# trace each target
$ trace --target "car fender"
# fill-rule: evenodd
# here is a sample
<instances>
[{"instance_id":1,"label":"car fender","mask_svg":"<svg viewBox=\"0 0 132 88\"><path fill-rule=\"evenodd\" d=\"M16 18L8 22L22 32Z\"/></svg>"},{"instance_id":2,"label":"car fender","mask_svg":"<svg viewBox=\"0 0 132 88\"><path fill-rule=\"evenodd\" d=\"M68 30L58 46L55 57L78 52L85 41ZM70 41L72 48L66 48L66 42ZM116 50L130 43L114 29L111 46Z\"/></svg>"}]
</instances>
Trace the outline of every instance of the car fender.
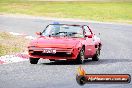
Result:
<instances>
[{"instance_id":1,"label":"car fender","mask_svg":"<svg viewBox=\"0 0 132 88\"><path fill-rule=\"evenodd\" d=\"M73 48L73 54L75 55L76 59L78 55L83 46L83 45L80 41L78 42L77 43Z\"/></svg>"}]
</instances>

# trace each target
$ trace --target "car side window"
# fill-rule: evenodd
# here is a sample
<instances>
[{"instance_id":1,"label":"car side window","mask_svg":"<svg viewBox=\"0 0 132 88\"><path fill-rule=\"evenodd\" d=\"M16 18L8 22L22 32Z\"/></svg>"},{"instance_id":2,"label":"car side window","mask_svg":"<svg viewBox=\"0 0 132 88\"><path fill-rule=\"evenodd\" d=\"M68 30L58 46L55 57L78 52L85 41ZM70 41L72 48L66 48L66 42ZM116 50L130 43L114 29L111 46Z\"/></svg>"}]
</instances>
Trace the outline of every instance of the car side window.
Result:
<instances>
[{"instance_id":1,"label":"car side window","mask_svg":"<svg viewBox=\"0 0 132 88\"><path fill-rule=\"evenodd\" d=\"M85 35L91 35L91 33L88 27L86 26L83 27L85 31Z\"/></svg>"}]
</instances>

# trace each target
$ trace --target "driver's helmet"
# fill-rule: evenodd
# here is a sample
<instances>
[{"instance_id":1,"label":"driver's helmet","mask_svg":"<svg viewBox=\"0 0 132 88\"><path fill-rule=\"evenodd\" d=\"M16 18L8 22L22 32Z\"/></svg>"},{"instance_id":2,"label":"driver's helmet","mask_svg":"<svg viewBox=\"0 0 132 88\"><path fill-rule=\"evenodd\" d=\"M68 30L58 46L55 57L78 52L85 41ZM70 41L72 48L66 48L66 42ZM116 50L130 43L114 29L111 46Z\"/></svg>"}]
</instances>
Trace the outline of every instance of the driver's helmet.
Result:
<instances>
[{"instance_id":1,"label":"driver's helmet","mask_svg":"<svg viewBox=\"0 0 132 88\"><path fill-rule=\"evenodd\" d=\"M53 24L61 24L58 22L53 22Z\"/></svg>"}]
</instances>

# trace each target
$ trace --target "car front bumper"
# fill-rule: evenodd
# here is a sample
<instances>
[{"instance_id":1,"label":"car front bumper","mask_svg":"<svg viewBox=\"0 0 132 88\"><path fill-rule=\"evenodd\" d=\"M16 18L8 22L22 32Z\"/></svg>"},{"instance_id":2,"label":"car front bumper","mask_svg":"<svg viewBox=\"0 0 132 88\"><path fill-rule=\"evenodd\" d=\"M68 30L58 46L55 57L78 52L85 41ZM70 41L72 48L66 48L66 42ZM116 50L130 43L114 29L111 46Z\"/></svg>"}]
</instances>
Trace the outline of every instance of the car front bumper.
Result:
<instances>
[{"instance_id":1,"label":"car front bumper","mask_svg":"<svg viewBox=\"0 0 132 88\"><path fill-rule=\"evenodd\" d=\"M46 48L47 49L52 49L56 50L56 53L43 53L43 52L45 48L37 48L33 47L29 47L28 49L30 50L28 50L30 57L35 58L51 59L59 60L60 59L76 59L79 52L78 53L79 50L75 48L74 49L70 48Z\"/></svg>"}]
</instances>

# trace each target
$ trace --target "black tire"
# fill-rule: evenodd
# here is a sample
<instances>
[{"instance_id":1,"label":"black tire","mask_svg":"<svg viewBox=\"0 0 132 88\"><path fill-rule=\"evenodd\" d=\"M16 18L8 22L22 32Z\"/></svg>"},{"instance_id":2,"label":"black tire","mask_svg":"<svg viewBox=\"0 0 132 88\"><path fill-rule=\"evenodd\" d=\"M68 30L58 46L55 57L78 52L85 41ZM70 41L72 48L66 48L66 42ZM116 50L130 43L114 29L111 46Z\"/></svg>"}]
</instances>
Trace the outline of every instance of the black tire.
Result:
<instances>
[{"instance_id":1,"label":"black tire","mask_svg":"<svg viewBox=\"0 0 132 88\"><path fill-rule=\"evenodd\" d=\"M76 60L77 64L83 64L84 63L85 55L84 57L84 52L85 52L83 48L80 50L80 51Z\"/></svg>"},{"instance_id":2,"label":"black tire","mask_svg":"<svg viewBox=\"0 0 132 88\"><path fill-rule=\"evenodd\" d=\"M41 58L29 58L31 64L37 64L39 59Z\"/></svg>"},{"instance_id":3,"label":"black tire","mask_svg":"<svg viewBox=\"0 0 132 88\"><path fill-rule=\"evenodd\" d=\"M92 57L92 61L98 61L99 60L100 50L99 48L96 52L96 54Z\"/></svg>"}]
</instances>

